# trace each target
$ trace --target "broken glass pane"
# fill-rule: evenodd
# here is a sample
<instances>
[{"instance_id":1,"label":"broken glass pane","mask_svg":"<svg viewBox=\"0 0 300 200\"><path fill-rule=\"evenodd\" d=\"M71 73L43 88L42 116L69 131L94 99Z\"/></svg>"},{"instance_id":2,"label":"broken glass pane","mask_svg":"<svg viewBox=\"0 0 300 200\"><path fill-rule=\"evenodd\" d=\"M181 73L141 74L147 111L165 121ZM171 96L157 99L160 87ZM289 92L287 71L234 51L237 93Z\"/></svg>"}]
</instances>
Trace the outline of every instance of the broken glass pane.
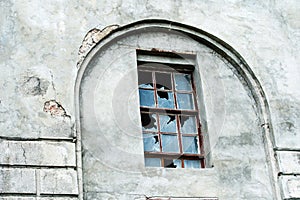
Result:
<instances>
[{"instance_id":1,"label":"broken glass pane","mask_svg":"<svg viewBox=\"0 0 300 200\"><path fill-rule=\"evenodd\" d=\"M174 102L173 93L171 92L157 91L158 107L161 108L174 108Z\"/></svg>"},{"instance_id":2,"label":"broken glass pane","mask_svg":"<svg viewBox=\"0 0 300 200\"><path fill-rule=\"evenodd\" d=\"M143 130L152 131L157 131L157 123L156 114L146 113L141 113L141 118L142 126Z\"/></svg>"},{"instance_id":3,"label":"broken glass pane","mask_svg":"<svg viewBox=\"0 0 300 200\"><path fill-rule=\"evenodd\" d=\"M157 89L168 90L172 90L171 75L172 74L166 73L155 73L156 83L156 85Z\"/></svg>"},{"instance_id":4,"label":"broken glass pane","mask_svg":"<svg viewBox=\"0 0 300 200\"><path fill-rule=\"evenodd\" d=\"M177 93L177 105L179 109L186 109L190 110L194 109L193 100L192 94Z\"/></svg>"},{"instance_id":5,"label":"broken glass pane","mask_svg":"<svg viewBox=\"0 0 300 200\"><path fill-rule=\"evenodd\" d=\"M175 86L176 90L181 90L190 91L192 90L191 79L191 75L189 74L175 74Z\"/></svg>"},{"instance_id":6,"label":"broken glass pane","mask_svg":"<svg viewBox=\"0 0 300 200\"><path fill-rule=\"evenodd\" d=\"M186 134L191 133L189 134L196 133L197 133L196 120L194 116L192 116L180 115L181 132L182 134Z\"/></svg>"},{"instance_id":7,"label":"broken glass pane","mask_svg":"<svg viewBox=\"0 0 300 200\"><path fill-rule=\"evenodd\" d=\"M154 91L150 90L147 90L139 89L140 105L142 106L153 107L155 106L154 95Z\"/></svg>"},{"instance_id":8,"label":"broken glass pane","mask_svg":"<svg viewBox=\"0 0 300 200\"><path fill-rule=\"evenodd\" d=\"M163 134L161 135L162 139L162 151L165 152L179 152L178 141L177 135L167 135Z\"/></svg>"},{"instance_id":9,"label":"broken glass pane","mask_svg":"<svg viewBox=\"0 0 300 200\"><path fill-rule=\"evenodd\" d=\"M144 151L149 152L159 152L160 150L159 139L157 134L145 134L144 132L143 137L144 147Z\"/></svg>"},{"instance_id":10,"label":"broken glass pane","mask_svg":"<svg viewBox=\"0 0 300 200\"><path fill-rule=\"evenodd\" d=\"M174 165L176 165L176 168L182 168L181 161L182 160L173 160Z\"/></svg>"},{"instance_id":11,"label":"broken glass pane","mask_svg":"<svg viewBox=\"0 0 300 200\"><path fill-rule=\"evenodd\" d=\"M198 137L196 136L183 136L182 138L183 152L186 153L191 153L195 154L199 153L198 150Z\"/></svg>"},{"instance_id":12,"label":"broken glass pane","mask_svg":"<svg viewBox=\"0 0 300 200\"><path fill-rule=\"evenodd\" d=\"M141 84L140 83L139 88L151 88L152 89L153 88L153 84Z\"/></svg>"},{"instance_id":13,"label":"broken glass pane","mask_svg":"<svg viewBox=\"0 0 300 200\"><path fill-rule=\"evenodd\" d=\"M164 159L164 167L169 168L182 168L181 164L181 160L172 159L174 160L166 159Z\"/></svg>"},{"instance_id":14,"label":"broken glass pane","mask_svg":"<svg viewBox=\"0 0 300 200\"><path fill-rule=\"evenodd\" d=\"M139 71L138 78L139 89L140 88L153 88L152 73L153 72L149 72Z\"/></svg>"},{"instance_id":15,"label":"broken glass pane","mask_svg":"<svg viewBox=\"0 0 300 200\"><path fill-rule=\"evenodd\" d=\"M184 164L185 168L200 168L200 161L198 160L184 160Z\"/></svg>"},{"instance_id":16,"label":"broken glass pane","mask_svg":"<svg viewBox=\"0 0 300 200\"><path fill-rule=\"evenodd\" d=\"M177 132L177 128L176 117L175 115L159 115L160 123L160 131L163 132Z\"/></svg>"},{"instance_id":17,"label":"broken glass pane","mask_svg":"<svg viewBox=\"0 0 300 200\"><path fill-rule=\"evenodd\" d=\"M160 167L161 165L161 159L159 158L145 158L145 166L148 167Z\"/></svg>"}]
</instances>

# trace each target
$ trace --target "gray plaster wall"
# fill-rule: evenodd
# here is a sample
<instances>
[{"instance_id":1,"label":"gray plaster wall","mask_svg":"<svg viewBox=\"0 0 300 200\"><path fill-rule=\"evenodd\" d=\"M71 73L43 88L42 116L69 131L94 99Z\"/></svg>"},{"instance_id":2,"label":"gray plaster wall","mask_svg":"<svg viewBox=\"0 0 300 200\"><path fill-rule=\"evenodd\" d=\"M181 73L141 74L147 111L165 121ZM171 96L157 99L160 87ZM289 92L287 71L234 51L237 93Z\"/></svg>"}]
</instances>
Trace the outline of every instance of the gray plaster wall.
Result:
<instances>
[{"instance_id":1,"label":"gray plaster wall","mask_svg":"<svg viewBox=\"0 0 300 200\"><path fill-rule=\"evenodd\" d=\"M89 199L104 199L107 195L124 196L119 199L131 199L156 196L177 197L217 197L221 199L274 199L271 181L266 159L261 128L255 108L254 101L227 62L210 49L185 35L169 30L148 28L140 33L129 35L113 41L97 53L87 67L81 83L81 99L80 103L83 152L83 172L84 198ZM158 49L162 49L166 51L189 52L197 53L197 65L194 75L200 77L195 79L199 95L203 96L205 107L200 106L199 110L206 110L206 117L201 118L202 123L207 123L207 131L203 130L204 135L209 134L210 138L211 164L205 169L165 169L145 168L144 164L142 131L140 121L137 79L136 48L152 49L154 45ZM203 91L198 86L202 83Z\"/></svg>"},{"instance_id":2,"label":"gray plaster wall","mask_svg":"<svg viewBox=\"0 0 300 200\"><path fill-rule=\"evenodd\" d=\"M270 108L273 128L275 157L278 161L277 170L282 199L300 199L299 157L300 151L299 117L300 101L299 78L300 22L299 17L300 2L296 0L283 1L275 0L262 1L228 0L198 1L103 1L67 1L63 0L51 1L19 1L1 0L0 5L0 78L0 153L0 199L78 199L78 171L75 160L75 153L76 132L75 127L74 87L77 72L78 50L87 31L95 27L101 28L113 24L124 25L134 21L149 18L162 18L187 24L204 30L224 40L243 56L260 82L266 94ZM224 130L229 130L230 135L213 140L220 150L215 150L216 168L194 172L205 177L214 177L207 184L207 194L219 195L221 199L233 199L235 195L242 199L252 199L261 194L263 199L268 193L272 193L268 183L271 172L266 169L267 157L262 148L264 143L255 111L252 107L253 103L235 76L228 69L219 74L226 89L225 94L235 94L226 98L225 105L231 112L226 114ZM140 188L134 183L120 189L109 182L100 182L109 171L104 170L99 182L104 193L100 194L92 193L90 199L97 199L94 195L103 195L102 199L132 199L147 191ZM160 170L153 171L149 176L167 180L174 178L169 170ZM203 80L205 98L214 99L210 83ZM137 166L143 172L142 157L141 153L138 159L123 163L130 166ZM46 112L45 105L49 100L56 100L55 108L62 112ZM225 152L221 151L222 146L233 146L226 152L233 157L233 164L223 160ZM137 146L126 146L129 152L142 149L139 138L135 138ZM245 158L240 150L244 148L258 156ZM111 174L111 179L120 180L120 173L117 169ZM114 154L102 154L104 159L114 162ZM230 174L238 178L232 186L227 182ZM119 192L135 188L136 193L131 192L129 197ZM208 69L203 69L201 77L213 75ZM207 116L213 116L218 110L210 110L207 105ZM85 187L91 187L96 192L98 187L92 182ZM185 170L174 171L179 176L185 176ZM118 68L114 71L120 75L126 72ZM232 123L237 118L241 118L242 124ZM257 159L256 165L249 164L252 159ZM218 167L227 170L222 173L217 172ZM94 160L88 159L83 162L87 165ZM245 103L241 108L234 101ZM127 80L134 85L135 78L132 74L133 79ZM132 177L145 175L130 173ZM112 193L110 189L117 190L119 194ZM212 122L214 118L208 119L208 126ZM257 184L262 181L263 189ZM219 184L223 185L218 189L214 187ZM193 181L194 176L186 176L193 178L186 181ZM272 194L264 199L272 199ZM216 59L217 64L223 59ZM166 195L173 195L166 190ZM86 175L92 171L84 171ZM224 195L220 189L224 187ZM186 194L187 191L177 190ZM226 191L232 192L225 196Z\"/></svg>"}]
</instances>

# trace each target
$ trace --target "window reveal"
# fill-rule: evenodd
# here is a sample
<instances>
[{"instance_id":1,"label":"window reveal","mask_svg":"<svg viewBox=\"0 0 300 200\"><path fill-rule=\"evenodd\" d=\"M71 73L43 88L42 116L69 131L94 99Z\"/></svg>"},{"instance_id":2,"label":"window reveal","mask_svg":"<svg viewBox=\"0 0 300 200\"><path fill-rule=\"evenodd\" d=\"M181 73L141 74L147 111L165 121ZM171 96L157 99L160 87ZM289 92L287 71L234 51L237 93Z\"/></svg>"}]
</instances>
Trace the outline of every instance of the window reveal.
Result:
<instances>
[{"instance_id":1,"label":"window reveal","mask_svg":"<svg viewBox=\"0 0 300 200\"><path fill-rule=\"evenodd\" d=\"M193 83L193 70L172 70L172 65L166 68L156 67L156 63L146 62L148 63L139 63L138 70L138 78L141 118L145 158L145 166L150 167L183 168L202 168L205 166L204 159L204 155L202 137L200 129L200 123L196 99L196 94ZM164 66L169 65L164 63Z\"/></svg>"}]
</instances>

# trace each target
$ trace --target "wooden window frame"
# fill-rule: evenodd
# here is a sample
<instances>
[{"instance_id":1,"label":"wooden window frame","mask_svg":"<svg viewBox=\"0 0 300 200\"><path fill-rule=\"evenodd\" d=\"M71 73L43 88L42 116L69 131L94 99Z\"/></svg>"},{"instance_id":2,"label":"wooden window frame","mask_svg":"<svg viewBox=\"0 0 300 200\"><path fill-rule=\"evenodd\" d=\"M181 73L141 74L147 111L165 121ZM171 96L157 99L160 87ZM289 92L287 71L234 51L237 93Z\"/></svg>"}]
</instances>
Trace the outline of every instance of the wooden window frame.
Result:
<instances>
[{"instance_id":1,"label":"wooden window frame","mask_svg":"<svg viewBox=\"0 0 300 200\"><path fill-rule=\"evenodd\" d=\"M165 162L165 160L171 160L175 159L181 161L181 168L185 168L184 160L199 160L200 164L200 168L205 168L205 163L204 140L203 135L201 132L201 127L197 97L193 74L194 70L194 65L168 63L164 63L148 61L146 62L137 60L138 69L138 73L140 76L140 72L151 72L152 76L152 80L153 88L138 88L140 89L153 91L154 95L155 108L143 106L140 105L140 113L150 113L156 115L157 123L157 132L149 131L144 130L142 133L157 134L159 141L159 146L160 152L144 152L145 158L160 158L161 167L168 167ZM160 120L158 116L160 114L166 114L175 115L175 118L177 126L177 131L176 135L179 143L179 153L175 153L165 152L162 151L162 144L161 135L169 135L167 134L175 135L174 133L160 132ZM198 142L198 154L186 153L183 152L183 147L181 130L180 125L180 116L184 116L182 115L188 116L195 117L196 121L196 126L197 134L184 134L184 136L197 136ZM157 91L161 91L157 87L154 73L163 73L170 74L171 78L172 89L168 90L164 90L164 92L172 92L174 101L174 109L168 108L158 108L158 102ZM175 85L175 74L190 74L191 79L192 91L182 90L176 90ZM185 93L192 94L193 98L193 110L179 109L177 105L177 93Z\"/></svg>"}]
</instances>

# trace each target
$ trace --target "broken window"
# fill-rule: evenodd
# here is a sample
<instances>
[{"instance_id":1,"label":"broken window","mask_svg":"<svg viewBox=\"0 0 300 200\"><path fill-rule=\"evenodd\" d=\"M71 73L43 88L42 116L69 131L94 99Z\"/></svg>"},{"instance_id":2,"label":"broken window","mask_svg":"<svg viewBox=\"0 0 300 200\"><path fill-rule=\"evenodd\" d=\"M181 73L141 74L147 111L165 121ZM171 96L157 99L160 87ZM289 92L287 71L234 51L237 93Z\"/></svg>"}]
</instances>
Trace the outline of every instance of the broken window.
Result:
<instances>
[{"instance_id":1,"label":"broken window","mask_svg":"<svg viewBox=\"0 0 300 200\"><path fill-rule=\"evenodd\" d=\"M194 90L193 77L194 66L183 64L176 64L172 63L172 57L166 62L148 61L138 60L138 79L141 119L143 134L143 139L145 158L145 166L150 167L181 168L202 168L205 166L204 159L204 155L201 132L200 131L200 122L198 108L196 98L196 91Z\"/></svg>"}]
</instances>

